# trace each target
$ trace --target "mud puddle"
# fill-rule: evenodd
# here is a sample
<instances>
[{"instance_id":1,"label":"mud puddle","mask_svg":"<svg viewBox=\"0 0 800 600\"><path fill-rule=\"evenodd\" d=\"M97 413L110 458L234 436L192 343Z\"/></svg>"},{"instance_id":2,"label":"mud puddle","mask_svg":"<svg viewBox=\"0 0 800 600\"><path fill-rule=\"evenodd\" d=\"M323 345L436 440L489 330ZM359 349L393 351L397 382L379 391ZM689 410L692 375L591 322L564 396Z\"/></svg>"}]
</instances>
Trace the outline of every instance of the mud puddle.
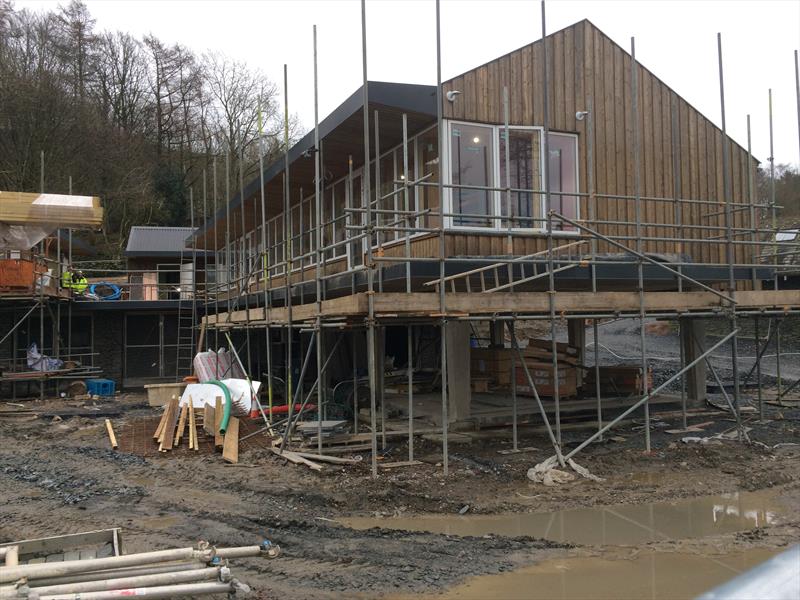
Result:
<instances>
[{"instance_id":1,"label":"mud puddle","mask_svg":"<svg viewBox=\"0 0 800 600\"><path fill-rule=\"evenodd\" d=\"M549 513L521 513L494 515L425 515L410 517L356 517L338 520L343 524L356 529L382 528L437 533L462 536L483 536L489 534L512 537L527 536L555 541L585 545L633 545L650 542L704 537L741 531L764 526L774 521L777 513L772 494L763 492L737 492L729 494L701 497L673 502L635 505L604 506L562 510Z\"/></svg>"},{"instance_id":2,"label":"mud puddle","mask_svg":"<svg viewBox=\"0 0 800 600\"><path fill-rule=\"evenodd\" d=\"M706 555L657 552L642 553L632 559L582 558L568 558L545 561L533 566L502 574L476 577L435 597L439 599L479 599L492 598L535 600L542 599L557 600L621 600L693 598L766 560L776 554L776 550L752 549L744 552L716 557Z\"/></svg>"}]
</instances>

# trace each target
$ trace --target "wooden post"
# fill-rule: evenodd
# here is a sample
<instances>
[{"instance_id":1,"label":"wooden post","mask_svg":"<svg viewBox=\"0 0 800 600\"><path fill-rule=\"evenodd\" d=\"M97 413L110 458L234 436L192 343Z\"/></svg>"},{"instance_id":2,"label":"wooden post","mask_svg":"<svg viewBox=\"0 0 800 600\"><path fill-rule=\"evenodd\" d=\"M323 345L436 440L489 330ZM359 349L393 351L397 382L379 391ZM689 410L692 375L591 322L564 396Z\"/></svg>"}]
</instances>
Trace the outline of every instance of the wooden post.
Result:
<instances>
[{"instance_id":1,"label":"wooden post","mask_svg":"<svg viewBox=\"0 0 800 600\"><path fill-rule=\"evenodd\" d=\"M451 423L465 420L471 417L471 386L470 363L470 344L471 326L469 322L463 321L453 321L448 323L446 330L447 374L449 417Z\"/></svg>"},{"instance_id":2,"label":"wooden post","mask_svg":"<svg viewBox=\"0 0 800 600\"><path fill-rule=\"evenodd\" d=\"M586 332L585 319L567 319L568 339L568 345L577 349L577 363L579 367L585 365ZM580 388L583 382L584 371L580 368L576 368L576 375L577 387Z\"/></svg>"},{"instance_id":3,"label":"wooden post","mask_svg":"<svg viewBox=\"0 0 800 600\"><path fill-rule=\"evenodd\" d=\"M680 329L680 341L684 350L684 359L688 365L704 353L706 348L705 339L705 328L704 323L701 319L684 317L679 319ZM686 372L687 404L693 407L702 407L706 400L706 362L701 360Z\"/></svg>"}]
</instances>

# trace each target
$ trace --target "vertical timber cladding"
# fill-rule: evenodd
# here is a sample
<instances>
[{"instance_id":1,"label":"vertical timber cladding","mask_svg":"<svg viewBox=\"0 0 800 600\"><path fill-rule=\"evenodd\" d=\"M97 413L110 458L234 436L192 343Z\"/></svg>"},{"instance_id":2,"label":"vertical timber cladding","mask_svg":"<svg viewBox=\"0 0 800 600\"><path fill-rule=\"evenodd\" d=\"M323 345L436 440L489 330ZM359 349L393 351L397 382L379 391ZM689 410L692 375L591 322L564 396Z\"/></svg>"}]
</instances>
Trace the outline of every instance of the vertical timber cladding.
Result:
<instances>
[{"instance_id":1,"label":"vertical timber cladding","mask_svg":"<svg viewBox=\"0 0 800 600\"><path fill-rule=\"evenodd\" d=\"M642 200L642 222L669 225L682 224L683 228L651 226L642 228L646 237L664 238L642 245L647 252L686 253L696 262L726 263L725 202L723 191L723 136L721 130L639 63L638 73L641 194L643 198L678 198L708 201L712 204L680 202L680 221L676 220L675 202ZM599 194L634 196L634 180L631 63L630 54L586 20L547 36L550 126L553 131L573 132L579 135L579 172L581 192L587 192L586 120L577 122L575 112L593 106L595 191ZM509 87L509 121L511 125L543 125L543 104L542 40L537 41L443 83L443 91L457 90L461 92L454 103L444 101L444 118L500 124L504 121L502 96L504 85ZM620 236L623 244L635 246L635 201L623 198L598 198L597 220L621 222L596 225L601 234ZM747 175L748 163L747 150L728 138L732 202L748 203ZM733 227L751 229L750 211L735 207ZM753 250L740 244L736 248L736 263L751 263ZM588 216L587 199L581 198L581 215ZM749 242L749 235L739 231L734 239ZM619 250L601 243L599 252ZM749 163L753 183L757 160ZM684 244L666 238L689 238ZM536 250L545 249L544 241L539 240Z\"/></svg>"}]
</instances>

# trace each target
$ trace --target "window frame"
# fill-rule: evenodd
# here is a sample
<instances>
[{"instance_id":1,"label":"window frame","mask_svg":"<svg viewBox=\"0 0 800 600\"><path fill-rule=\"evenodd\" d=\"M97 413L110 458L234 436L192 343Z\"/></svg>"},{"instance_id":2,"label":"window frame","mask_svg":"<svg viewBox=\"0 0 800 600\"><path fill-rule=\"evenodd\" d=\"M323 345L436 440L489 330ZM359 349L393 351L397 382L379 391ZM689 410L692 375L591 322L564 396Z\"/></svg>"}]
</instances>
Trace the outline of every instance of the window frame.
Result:
<instances>
[{"instance_id":1,"label":"window frame","mask_svg":"<svg viewBox=\"0 0 800 600\"><path fill-rule=\"evenodd\" d=\"M493 152L493 171L494 187L501 188L505 187L505 177L501 181L500 162L500 134L506 129L505 125L448 119L443 122L446 128L445 143L446 160L442 160L442 153L440 152L441 175L446 183L444 191L444 200L446 212L450 215L445 217L444 224L445 229L480 233L513 232L547 232L546 223L532 227L504 227L502 211L502 196L505 192L501 190L494 190L492 205L494 211L490 216L491 226L485 227L470 225L456 225L455 221L453 203L452 152L452 125L482 126L492 128ZM542 178L542 190L546 187L545 181L548 171L547 158L544 148L544 127L535 125L516 125L508 127L509 131L538 131L540 142L540 171ZM550 131L550 135L568 136L574 139L575 154L576 208L576 219L580 220L580 198L581 188L580 175L579 134L572 132ZM546 199L544 194L537 194L541 205L541 213L546 219ZM579 235L578 231L558 229L558 235Z\"/></svg>"}]
</instances>

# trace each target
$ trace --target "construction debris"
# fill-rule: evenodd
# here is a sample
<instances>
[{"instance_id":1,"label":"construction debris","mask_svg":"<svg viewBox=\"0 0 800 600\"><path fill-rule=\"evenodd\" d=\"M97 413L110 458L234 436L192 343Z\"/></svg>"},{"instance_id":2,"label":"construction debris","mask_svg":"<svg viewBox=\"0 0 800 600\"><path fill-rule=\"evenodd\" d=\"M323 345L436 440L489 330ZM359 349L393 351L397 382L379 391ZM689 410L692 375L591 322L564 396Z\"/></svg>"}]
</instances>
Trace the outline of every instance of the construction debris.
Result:
<instances>
[{"instance_id":1,"label":"construction debris","mask_svg":"<svg viewBox=\"0 0 800 600\"><path fill-rule=\"evenodd\" d=\"M44 600L102 599L129 596L160 598L222 594L234 597L237 592L249 592L249 587L234 578L228 565L230 559L260 556L273 559L280 555L280 547L266 540L259 545L228 548L216 548L202 541L196 547L180 548L124 555L121 551L120 529L113 529L4 544L5 566L0 566L0 599L22 598Z\"/></svg>"},{"instance_id":2,"label":"construction debris","mask_svg":"<svg viewBox=\"0 0 800 600\"><path fill-rule=\"evenodd\" d=\"M105 424L108 434L110 443L113 449L117 449L118 445L112 424L110 419L105 419Z\"/></svg>"}]
</instances>

